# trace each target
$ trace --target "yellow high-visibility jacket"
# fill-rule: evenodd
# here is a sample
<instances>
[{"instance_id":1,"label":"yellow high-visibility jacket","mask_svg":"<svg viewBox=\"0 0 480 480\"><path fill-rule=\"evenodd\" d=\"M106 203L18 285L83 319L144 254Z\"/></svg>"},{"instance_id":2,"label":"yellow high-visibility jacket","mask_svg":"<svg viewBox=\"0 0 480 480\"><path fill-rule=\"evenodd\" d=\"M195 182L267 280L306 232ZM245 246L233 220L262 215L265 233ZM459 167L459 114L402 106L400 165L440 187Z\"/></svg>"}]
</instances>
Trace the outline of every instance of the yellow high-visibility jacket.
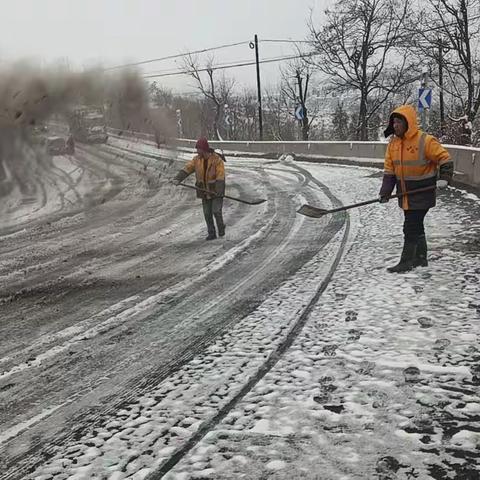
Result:
<instances>
[{"instance_id":1,"label":"yellow high-visibility jacket","mask_svg":"<svg viewBox=\"0 0 480 480\"><path fill-rule=\"evenodd\" d=\"M384 164L384 185L381 191L381 195L390 195L396 183L398 193L435 185L439 169L451 161L449 153L439 142L436 138L421 131L418 126L416 110L410 105L405 105L395 109L390 118L390 128L392 128L394 115L399 114L407 120L408 128L403 138L394 136L387 147ZM407 195L399 199L399 204L404 210L425 209L433 207L436 201L435 189L428 192L412 195ZM453 174L453 164L451 170Z\"/></svg>"},{"instance_id":2,"label":"yellow high-visibility jacket","mask_svg":"<svg viewBox=\"0 0 480 480\"><path fill-rule=\"evenodd\" d=\"M225 169L223 160L216 152L210 152L207 158L204 159L197 155L183 167L177 178L181 181L189 175L195 172L196 178L196 186L199 188L211 191L214 195L202 194L201 192L197 192L197 197L202 198L212 198L216 195L223 195L225 191Z\"/></svg>"}]
</instances>

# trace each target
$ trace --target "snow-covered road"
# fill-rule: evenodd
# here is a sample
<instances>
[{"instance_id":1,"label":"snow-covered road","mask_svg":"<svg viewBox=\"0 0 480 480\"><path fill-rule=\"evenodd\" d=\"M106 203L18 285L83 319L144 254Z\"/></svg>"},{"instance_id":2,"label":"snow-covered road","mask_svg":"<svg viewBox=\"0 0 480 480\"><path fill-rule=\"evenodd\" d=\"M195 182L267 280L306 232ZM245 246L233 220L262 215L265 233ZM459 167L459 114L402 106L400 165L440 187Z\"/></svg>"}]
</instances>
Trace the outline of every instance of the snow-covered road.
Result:
<instances>
[{"instance_id":1,"label":"snow-covered road","mask_svg":"<svg viewBox=\"0 0 480 480\"><path fill-rule=\"evenodd\" d=\"M427 217L432 249L431 266L400 277L386 274L384 264L396 261L401 240L401 213L394 204L369 207L317 220L295 215L296 208L305 201L325 208L376 196L380 179L375 169L299 164L288 157L277 160L230 158L227 163L229 194L268 198L265 204L254 207L226 202L227 239L206 243L201 209L191 192L170 187L165 181L190 155L157 150L148 145L114 138L109 145L79 148L76 156L43 161L34 175L12 174L12 165L4 165L10 189L5 188L0 236L0 479L71 479L216 478L422 479L477 478L480 444L480 259L480 202L454 189L442 196L439 207Z\"/></svg>"},{"instance_id":2,"label":"snow-covered road","mask_svg":"<svg viewBox=\"0 0 480 480\"><path fill-rule=\"evenodd\" d=\"M224 210L228 228L226 240L205 243L205 230L200 206L192 193L171 187L163 180L183 164L166 157L163 161L131 152L140 148L122 140L107 146L79 148L76 157L56 157L52 166L45 161L31 176L23 174L22 179L29 190L31 208L16 214L24 197L9 195L7 200L12 202L4 224L0 255L1 306L0 343L0 446L3 478L22 478L31 467L40 464L58 448L87 434L93 425L105 423L125 405L152 391L183 366L187 365L246 317L257 314L261 305L315 256L344 225L343 218L312 223L295 215L295 209L305 200L329 204L336 201L325 186L312 181L291 164L239 161L229 166L229 192L241 196L265 196L268 202L255 208L229 202ZM294 320L287 317L276 327L284 331ZM81 170L76 184L70 179ZM292 304L289 310L303 309Z\"/></svg>"}]
</instances>

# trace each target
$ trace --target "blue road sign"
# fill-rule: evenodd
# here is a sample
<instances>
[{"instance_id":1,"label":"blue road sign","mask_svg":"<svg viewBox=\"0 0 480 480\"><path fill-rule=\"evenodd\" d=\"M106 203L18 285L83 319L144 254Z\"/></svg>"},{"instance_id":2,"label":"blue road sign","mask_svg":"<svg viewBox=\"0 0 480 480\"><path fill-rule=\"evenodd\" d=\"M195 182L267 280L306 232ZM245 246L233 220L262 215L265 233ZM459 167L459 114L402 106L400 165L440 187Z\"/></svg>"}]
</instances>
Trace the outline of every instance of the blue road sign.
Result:
<instances>
[{"instance_id":1,"label":"blue road sign","mask_svg":"<svg viewBox=\"0 0 480 480\"><path fill-rule=\"evenodd\" d=\"M418 110L421 111L428 109L430 109L432 100L432 89L430 88L421 88L419 89L418 98Z\"/></svg>"},{"instance_id":2,"label":"blue road sign","mask_svg":"<svg viewBox=\"0 0 480 480\"><path fill-rule=\"evenodd\" d=\"M295 118L300 121L302 121L304 118L304 110L302 105L300 104L296 106L295 111Z\"/></svg>"}]
</instances>

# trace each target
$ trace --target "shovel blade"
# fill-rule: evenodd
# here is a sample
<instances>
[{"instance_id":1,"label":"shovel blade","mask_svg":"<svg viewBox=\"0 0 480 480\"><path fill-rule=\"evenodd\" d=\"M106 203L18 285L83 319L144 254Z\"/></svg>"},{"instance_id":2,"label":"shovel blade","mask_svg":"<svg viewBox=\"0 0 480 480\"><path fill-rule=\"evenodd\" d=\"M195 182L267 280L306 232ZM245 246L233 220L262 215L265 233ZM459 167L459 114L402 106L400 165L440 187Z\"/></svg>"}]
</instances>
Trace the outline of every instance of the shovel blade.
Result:
<instances>
[{"instance_id":1,"label":"shovel blade","mask_svg":"<svg viewBox=\"0 0 480 480\"><path fill-rule=\"evenodd\" d=\"M258 205L263 203L267 200L265 199L252 199L254 200L250 200L249 199L248 204L254 205Z\"/></svg>"},{"instance_id":2,"label":"shovel blade","mask_svg":"<svg viewBox=\"0 0 480 480\"><path fill-rule=\"evenodd\" d=\"M251 205L258 205L263 203L267 200L265 199L254 199L250 200L242 199L235 197L233 197L226 195L222 197L225 198L239 202L244 204Z\"/></svg>"},{"instance_id":3,"label":"shovel blade","mask_svg":"<svg viewBox=\"0 0 480 480\"><path fill-rule=\"evenodd\" d=\"M329 210L326 210L311 206L307 204L305 204L297 210L297 213L313 218L319 218L327 214Z\"/></svg>"}]
</instances>

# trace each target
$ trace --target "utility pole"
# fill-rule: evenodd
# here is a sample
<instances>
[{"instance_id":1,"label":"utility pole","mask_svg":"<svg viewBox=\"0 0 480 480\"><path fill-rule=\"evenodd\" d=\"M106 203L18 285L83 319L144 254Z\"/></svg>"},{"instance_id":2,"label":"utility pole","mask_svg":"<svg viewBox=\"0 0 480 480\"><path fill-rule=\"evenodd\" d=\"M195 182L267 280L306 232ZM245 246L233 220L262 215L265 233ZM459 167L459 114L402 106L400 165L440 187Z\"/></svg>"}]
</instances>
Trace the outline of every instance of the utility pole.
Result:
<instances>
[{"instance_id":1,"label":"utility pole","mask_svg":"<svg viewBox=\"0 0 480 480\"><path fill-rule=\"evenodd\" d=\"M261 92L260 73L259 58L258 41L258 37L255 33L254 39L254 43L250 42L250 48L255 49L256 63L257 85L258 108L259 124L259 138L261 142L263 139L263 129L262 106Z\"/></svg>"},{"instance_id":2,"label":"utility pole","mask_svg":"<svg viewBox=\"0 0 480 480\"><path fill-rule=\"evenodd\" d=\"M303 88L303 80L298 69L296 71L296 75L299 91L299 100L302 107L303 114L303 118L300 122L302 135L302 140L308 140L308 120L307 109L305 104L306 96L306 91L308 87L309 78L307 73L307 76L305 88L305 94Z\"/></svg>"},{"instance_id":3,"label":"utility pole","mask_svg":"<svg viewBox=\"0 0 480 480\"><path fill-rule=\"evenodd\" d=\"M303 99L302 78L301 78L299 70L297 68L296 72L296 76L298 87L299 92L299 96L298 100L300 104L302 107L302 112L303 110ZM303 139L303 134L302 121L300 120L298 121L299 129L299 139Z\"/></svg>"},{"instance_id":4,"label":"utility pole","mask_svg":"<svg viewBox=\"0 0 480 480\"><path fill-rule=\"evenodd\" d=\"M445 120L444 103L443 80L443 43L442 39L439 39L439 94L440 116L440 132L443 137L444 132Z\"/></svg>"}]
</instances>

